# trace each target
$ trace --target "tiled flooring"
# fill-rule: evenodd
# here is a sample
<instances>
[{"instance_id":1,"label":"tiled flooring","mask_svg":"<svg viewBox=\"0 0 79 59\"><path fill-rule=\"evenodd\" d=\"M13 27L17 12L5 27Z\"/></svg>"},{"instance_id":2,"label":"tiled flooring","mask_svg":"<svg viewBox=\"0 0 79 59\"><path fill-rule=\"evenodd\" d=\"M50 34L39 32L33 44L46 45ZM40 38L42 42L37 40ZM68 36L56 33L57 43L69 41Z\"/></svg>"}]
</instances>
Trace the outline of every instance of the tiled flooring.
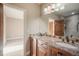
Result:
<instances>
[{"instance_id":1,"label":"tiled flooring","mask_svg":"<svg viewBox=\"0 0 79 59\"><path fill-rule=\"evenodd\" d=\"M23 56L24 54L24 40L22 39L15 39L13 40L8 40L5 46L4 47L3 52L5 57L6 56Z\"/></svg>"}]
</instances>

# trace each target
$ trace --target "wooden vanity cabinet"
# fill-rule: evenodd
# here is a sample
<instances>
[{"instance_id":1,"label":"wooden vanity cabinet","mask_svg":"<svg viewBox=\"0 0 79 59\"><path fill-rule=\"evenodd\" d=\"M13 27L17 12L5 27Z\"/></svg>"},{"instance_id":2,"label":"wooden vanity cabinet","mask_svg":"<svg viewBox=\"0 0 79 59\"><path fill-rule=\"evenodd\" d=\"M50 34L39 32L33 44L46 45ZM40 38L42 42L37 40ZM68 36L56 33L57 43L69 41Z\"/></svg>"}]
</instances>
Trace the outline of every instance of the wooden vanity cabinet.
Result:
<instances>
[{"instance_id":1,"label":"wooden vanity cabinet","mask_svg":"<svg viewBox=\"0 0 79 59\"><path fill-rule=\"evenodd\" d=\"M0 3L0 56L4 55L3 54L3 5L4 4Z\"/></svg>"},{"instance_id":2,"label":"wooden vanity cabinet","mask_svg":"<svg viewBox=\"0 0 79 59\"><path fill-rule=\"evenodd\" d=\"M37 39L34 39L30 37L29 40L30 38L30 55L33 56L72 56L72 54L66 51L59 48L57 48L50 46L48 42Z\"/></svg>"},{"instance_id":3,"label":"wooden vanity cabinet","mask_svg":"<svg viewBox=\"0 0 79 59\"><path fill-rule=\"evenodd\" d=\"M48 42L43 42L45 41L38 40L37 51L37 56L50 56L50 50Z\"/></svg>"},{"instance_id":4,"label":"wooden vanity cabinet","mask_svg":"<svg viewBox=\"0 0 79 59\"><path fill-rule=\"evenodd\" d=\"M43 50L43 49L38 47L37 56L47 56L47 50Z\"/></svg>"},{"instance_id":5,"label":"wooden vanity cabinet","mask_svg":"<svg viewBox=\"0 0 79 59\"><path fill-rule=\"evenodd\" d=\"M54 26L55 30L53 31L55 31L55 35L60 36L64 36L64 20L55 20L54 24L55 28Z\"/></svg>"},{"instance_id":6,"label":"wooden vanity cabinet","mask_svg":"<svg viewBox=\"0 0 79 59\"><path fill-rule=\"evenodd\" d=\"M58 48L52 48L52 56L72 56L72 54L66 51L62 50Z\"/></svg>"},{"instance_id":7,"label":"wooden vanity cabinet","mask_svg":"<svg viewBox=\"0 0 79 59\"><path fill-rule=\"evenodd\" d=\"M29 37L30 43L30 56L50 56L51 55L51 51L49 46L47 42L36 39L35 39L31 37Z\"/></svg>"},{"instance_id":8,"label":"wooden vanity cabinet","mask_svg":"<svg viewBox=\"0 0 79 59\"><path fill-rule=\"evenodd\" d=\"M37 47L38 43L37 45L37 40L31 37L29 37L30 41L30 56L37 56Z\"/></svg>"},{"instance_id":9,"label":"wooden vanity cabinet","mask_svg":"<svg viewBox=\"0 0 79 59\"><path fill-rule=\"evenodd\" d=\"M54 21L49 21L48 26L48 32L50 35L57 36L64 36L64 20L52 20Z\"/></svg>"},{"instance_id":10,"label":"wooden vanity cabinet","mask_svg":"<svg viewBox=\"0 0 79 59\"><path fill-rule=\"evenodd\" d=\"M51 21L49 21L48 26L48 32L50 35L54 35L54 21L49 22Z\"/></svg>"}]
</instances>

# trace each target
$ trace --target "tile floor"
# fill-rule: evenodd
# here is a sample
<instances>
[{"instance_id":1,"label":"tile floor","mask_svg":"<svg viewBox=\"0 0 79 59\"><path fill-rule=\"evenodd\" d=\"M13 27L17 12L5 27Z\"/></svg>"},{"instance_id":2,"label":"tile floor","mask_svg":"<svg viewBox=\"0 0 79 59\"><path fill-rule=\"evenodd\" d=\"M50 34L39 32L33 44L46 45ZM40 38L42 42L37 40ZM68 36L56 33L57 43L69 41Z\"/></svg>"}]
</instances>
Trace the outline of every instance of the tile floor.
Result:
<instances>
[{"instance_id":1,"label":"tile floor","mask_svg":"<svg viewBox=\"0 0 79 59\"><path fill-rule=\"evenodd\" d=\"M24 56L24 40L22 39L15 39L13 40L7 40L7 41L4 47L3 52L4 56Z\"/></svg>"}]
</instances>

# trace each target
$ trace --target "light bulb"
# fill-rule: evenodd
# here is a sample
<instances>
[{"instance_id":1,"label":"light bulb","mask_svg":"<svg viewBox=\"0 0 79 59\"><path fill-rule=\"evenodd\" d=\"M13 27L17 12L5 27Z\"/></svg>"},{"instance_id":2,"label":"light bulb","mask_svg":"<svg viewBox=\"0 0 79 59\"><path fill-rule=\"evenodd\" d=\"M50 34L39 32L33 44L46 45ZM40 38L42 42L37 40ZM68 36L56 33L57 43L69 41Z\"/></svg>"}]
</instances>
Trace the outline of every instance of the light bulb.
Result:
<instances>
[{"instance_id":1,"label":"light bulb","mask_svg":"<svg viewBox=\"0 0 79 59\"><path fill-rule=\"evenodd\" d=\"M72 14L75 14L73 11Z\"/></svg>"},{"instance_id":2,"label":"light bulb","mask_svg":"<svg viewBox=\"0 0 79 59\"><path fill-rule=\"evenodd\" d=\"M51 5L53 9L57 7L55 6L57 5L53 4Z\"/></svg>"},{"instance_id":3,"label":"light bulb","mask_svg":"<svg viewBox=\"0 0 79 59\"><path fill-rule=\"evenodd\" d=\"M55 11L59 11L58 7L56 10L55 8Z\"/></svg>"},{"instance_id":4,"label":"light bulb","mask_svg":"<svg viewBox=\"0 0 79 59\"><path fill-rule=\"evenodd\" d=\"M63 10L64 8L64 6L63 6L59 9Z\"/></svg>"},{"instance_id":5,"label":"light bulb","mask_svg":"<svg viewBox=\"0 0 79 59\"><path fill-rule=\"evenodd\" d=\"M44 12L47 12L47 8L44 8Z\"/></svg>"},{"instance_id":6,"label":"light bulb","mask_svg":"<svg viewBox=\"0 0 79 59\"><path fill-rule=\"evenodd\" d=\"M53 9L51 12L55 12Z\"/></svg>"},{"instance_id":7,"label":"light bulb","mask_svg":"<svg viewBox=\"0 0 79 59\"><path fill-rule=\"evenodd\" d=\"M57 6L58 7L62 4L59 3L55 5Z\"/></svg>"}]
</instances>

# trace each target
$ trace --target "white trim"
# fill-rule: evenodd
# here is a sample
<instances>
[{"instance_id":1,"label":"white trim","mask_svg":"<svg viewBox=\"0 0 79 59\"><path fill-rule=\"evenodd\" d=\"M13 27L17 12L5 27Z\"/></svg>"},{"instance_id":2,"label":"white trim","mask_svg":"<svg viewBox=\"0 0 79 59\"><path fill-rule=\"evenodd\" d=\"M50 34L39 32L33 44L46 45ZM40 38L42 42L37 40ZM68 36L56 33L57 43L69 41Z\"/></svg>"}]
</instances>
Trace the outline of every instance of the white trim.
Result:
<instances>
[{"instance_id":1,"label":"white trim","mask_svg":"<svg viewBox=\"0 0 79 59\"><path fill-rule=\"evenodd\" d=\"M55 34L55 23L54 25L55 21L53 19L53 37Z\"/></svg>"},{"instance_id":2,"label":"white trim","mask_svg":"<svg viewBox=\"0 0 79 59\"><path fill-rule=\"evenodd\" d=\"M24 39L24 36L17 36L13 37L9 37L5 39L7 40L11 40L18 39Z\"/></svg>"}]
</instances>

